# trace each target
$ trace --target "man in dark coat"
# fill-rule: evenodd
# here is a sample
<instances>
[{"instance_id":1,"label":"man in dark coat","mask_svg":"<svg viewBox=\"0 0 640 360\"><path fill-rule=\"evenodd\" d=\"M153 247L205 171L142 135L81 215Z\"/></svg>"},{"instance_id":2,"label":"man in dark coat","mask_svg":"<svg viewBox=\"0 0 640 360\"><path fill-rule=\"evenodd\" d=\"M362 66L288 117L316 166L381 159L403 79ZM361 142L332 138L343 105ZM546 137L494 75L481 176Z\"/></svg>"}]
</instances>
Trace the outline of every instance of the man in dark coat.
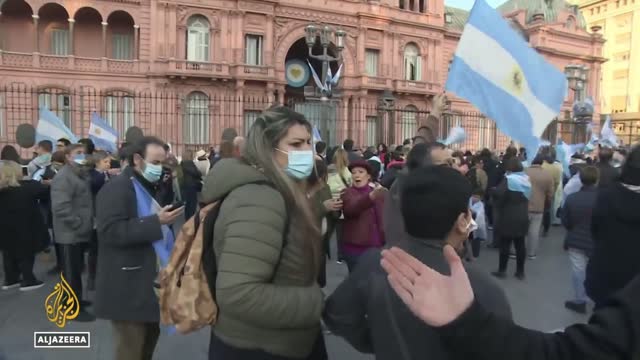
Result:
<instances>
[{"instance_id":1,"label":"man in dark coat","mask_svg":"<svg viewBox=\"0 0 640 360\"><path fill-rule=\"evenodd\" d=\"M428 354L428 358L433 360L450 358L434 328L425 324L409 312L390 286L386 274L380 265L381 256L379 250L372 250L362 255L354 271L335 291L326 301L323 319L333 333L344 338L360 352L375 353L377 360L419 359ZM437 271L447 271L447 263L442 254L442 248L446 243L453 244L459 248L468 237L473 223L468 201L471 196L471 185L458 171L443 166L430 166L419 168L409 173L401 190L401 212L406 226L407 236L398 246ZM511 319L511 310L505 293L484 271L470 267L467 270L478 301L492 312Z\"/></svg>"},{"instance_id":2,"label":"man in dark coat","mask_svg":"<svg viewBox=\"0 0 640 360\"><path fill-rule=\"evenodd\" d=\"M144 137L131 147L128 161L130 165L118 176L106 184L99 193L97 199L98 265L96 284L96 299L95 310L97 317L112 321L115 334L115 358L125 360L151 360L159 334L159 310L158 301L153 289L153 285L157 275L158 260L152 244L163 238L162 225L172 224L183 211L183 208L172 210L170 205L162 207L154 214L146 216L138 214L138 202L135 187L139 185L152 197L158 196L158 185L162 175L162 165L166 158L163 142L153 137Z\"/></svg>"},{"instance_id":3,"label":"man in dark coat","mask_svg":"<svg viewBox=\"0 0 640 360\"><path fill-rule=\"evenodd\" d=\"M595 207L593 212L591 227L594 244L594 249L587 266L585 284L587 295L599 306L618 290L624 287L634 277L640 273L640 262L637 257L640 252L640 242L637 237L640 232L640 146L636 146L632 151L623 166L620 179L607 187L599 189Z\"/></svg>"},{"instance_id":4,"label":"man in dark coat","mask_svg":"<svg viewBox=\"0 0 640 360\"><path fill-rule=\"evenodd\" d=\"M598 179L598 170L592 166L586 166L581 169L579 174L582 185L581 190L568 196L563 207L561 214L562 223L567 230L565 241L565 247L568 251L569 258L571 265L573 286L575 293L575 299L565 302L565 308L584 314L586 312L587 297L584 289L585 272L589 257L593 249L593 241L591 231L591 224L592 214L597 197L597 191L596 186Z\"/></svg>"}]
</instances>

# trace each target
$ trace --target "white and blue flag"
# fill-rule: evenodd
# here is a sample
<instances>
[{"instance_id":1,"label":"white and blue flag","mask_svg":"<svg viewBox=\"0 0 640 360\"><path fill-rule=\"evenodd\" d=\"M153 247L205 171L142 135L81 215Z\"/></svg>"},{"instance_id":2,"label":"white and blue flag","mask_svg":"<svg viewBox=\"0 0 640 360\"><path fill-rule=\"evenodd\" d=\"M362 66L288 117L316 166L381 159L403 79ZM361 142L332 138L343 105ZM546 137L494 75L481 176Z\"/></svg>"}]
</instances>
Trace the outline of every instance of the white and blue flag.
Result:
<instances>
[{"instance_id":1,"label":"white and blue flag","mask_svg":"<svg viewBox=\"0 0 640 360\"><path fill-rule=\"evenodd\" d=\"M322 139L319 130L316 126L313 126L312 133L313 140L313 144L315 144L321 141L322 141Z\"/></svg>"},{"instance_id":2,"label":"white and blue flag","mask_svg":"<svg viewBox=\"0 0 640 360\"><path fill-rule=\"evenodd\" d=\"M497 11L492 8L483 0L476 0L471 12L459 43L451 66L445 89L470 102L486 115L494 120L501 131L523 145L531 156L535 156L541 136L548 125L559 112L567 90L566 76L547 61L532 48L528 44L522 37L513 30Z\"/></svg>"},{"instance_id":3,"label":"white and blue flag","mask_svg":"<svg viewBox=\"0 0 640 360\"><path fill-rule=\"evenodd\" d=\"M117 153L117 148L118 136L117 131L113 128L94 111L91 115L91 122L89 130L89 136L96 148L107 151L112 154Z\"/></svg>"},{"instance_id":4,"label":"white and blue flag","mask_svg":"<svg viewBox=\"0 0 640 360\"><path fill-rule=\"evenodd\" d=\"M600 143L603 147L614 148L618 147L618 140L616 135L614 131L611 126L611 119L608 115L607 118L601 130Z\"/></svg>"},{"instance_id":5,"label":"white and blue flag","mask_svg":"<svg viewBox=\"0 0 640 360\"><path fill-rule=\"evenodd\" d=\"M59 138L66 138L72 143L77 143L78 139L68 127L55 114L42 105L39 110L39 120L36 129L36 143L43 140L50 140L54 146Z\"/></svg>"}]
</instances>

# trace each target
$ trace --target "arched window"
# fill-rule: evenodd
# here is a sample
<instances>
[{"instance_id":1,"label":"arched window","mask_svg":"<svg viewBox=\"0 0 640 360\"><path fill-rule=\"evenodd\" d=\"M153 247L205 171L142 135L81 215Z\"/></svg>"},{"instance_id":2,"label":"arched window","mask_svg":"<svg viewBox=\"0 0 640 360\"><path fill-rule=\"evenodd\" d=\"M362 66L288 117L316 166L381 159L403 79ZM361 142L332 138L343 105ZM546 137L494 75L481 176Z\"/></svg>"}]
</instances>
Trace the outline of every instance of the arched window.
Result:
<instances>
[{"instance_id":1,"label":"arched window","mask_svg":"<svg viewBox=\"0 0 640 360\"><path fill-rule=\"evenodd\" d=\"M406 45L404 52L404 64L405 80L414 81L421 81L421 57L419 54L419 48L414 44L410 43Z\"/></svg>"},{"instance_id":2,"label":"arched window","mask_svg":"<svg viewBox=\"0 0 640 360\"><path fill-rule=\"evenodd\" d=\"M576 21L574 17L570 16L571 17L568 17L566 24L566 28L570 29L574 29L575 27Z\"/></svg>"},{"instance_id":3,"label":"arched window","mask_svg":"<svg viewBox=\"0 0 640 360\"><path fill-rule=\"evenodd\" d=\"M400 132L401 136L400 143L407 139L411 139L415 136L417 129L417 125L418 109L413 105L408 105L403 109L401 117Z\"/></svg>"},{"instance_id":4,"label":"arched window","mask_svg":"<svg viewBox=\"0 0 640 360\"><path fill-rule=\"evenodd\" d=\"M188 21L187 38L187 60L190 61L209 62L210 31L210 25L208 21L204 16L199 15L195 15L190 17Z\"/></svg>"},{"instance_id":5,"label":"arched window","mask_svg":"<svg viewBox=\"0 0 640 360\"><path fill-rule=\"evenodd\" d=\"M187 96L185 110L183 125L183 137L185 144L209 144L209 97L202 92L194 91Z\"/></svg>"}]
</instances>

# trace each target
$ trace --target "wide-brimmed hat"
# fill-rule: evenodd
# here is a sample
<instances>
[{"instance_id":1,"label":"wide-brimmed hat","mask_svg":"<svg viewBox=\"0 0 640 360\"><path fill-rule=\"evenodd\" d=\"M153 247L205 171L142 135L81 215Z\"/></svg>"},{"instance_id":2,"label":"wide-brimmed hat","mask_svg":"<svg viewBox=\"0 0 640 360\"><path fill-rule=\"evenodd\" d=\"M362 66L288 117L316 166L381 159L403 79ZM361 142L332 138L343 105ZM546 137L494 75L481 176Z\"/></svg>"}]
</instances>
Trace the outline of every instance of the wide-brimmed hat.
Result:
<instances>
[{"instance_id":1,"label":"wide-brimmed hat","mask_svg":"<svg viewBox=\"0 0 640 360\"><path fill-rule=\"evenodd\" d=\"M366 170L369 175L373 176L373 170L371 166L367 161L363 160L356 160L358 161L351 162L348 167L349 171L351 171L352 172L354 168L362 168Z\"/></svg>"},{"instance_id":2,"label":"wide-brimmed hat","mask_svg":"<svg viewBox=\"0 0 640 360\"><path fill-rule=\"evenodd\" d=\"M202 149L196 152L196 157L199 158L204 156L208 154L206 153L204 149L203 151Z\"/></svg>"}]
</instances>

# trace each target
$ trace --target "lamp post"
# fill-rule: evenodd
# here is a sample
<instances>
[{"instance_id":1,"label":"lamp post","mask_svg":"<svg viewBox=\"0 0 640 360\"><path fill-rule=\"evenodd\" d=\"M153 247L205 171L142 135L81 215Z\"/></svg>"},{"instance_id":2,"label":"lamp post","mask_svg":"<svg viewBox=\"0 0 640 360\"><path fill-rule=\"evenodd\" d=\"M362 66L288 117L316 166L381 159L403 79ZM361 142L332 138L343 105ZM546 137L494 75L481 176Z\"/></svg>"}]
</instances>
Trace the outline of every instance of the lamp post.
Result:
<instances>
[{"instance_id":1,"label":"lamp post","mask_svg":"<svg viewBox=\"0 0 640 360\"><path fill-rule=\"evenodd\" d=\"M327 84L328 79L327 79L329 67L332 62L340 62L342 59L341 53L345 45L346 32L340 29L334 29L327 25L319 25L309 24L305 29L306 42L309 50L309 57L322 62L321 80L322 84ZM316 43L317 38L319 38L322 49L322 53L317 55L313 53L313 48ZM328 54L328 49L333 39L335 39L335 45L337 52L335 57ZM321 89L322 93L322 97L327 99L331 97L331 87L326 87L325 89Z\"/></svg>"},{"instance_id":2,"label":"lamp post","mask_svg":"<svg viewBox=\"0 0 640 360\"><path fill-rule=\"evenodd\" d=\"M567 78L569 88L573 90L575 94L575 100L572 109L572 118L576 128L572 133L573 143L582 142L586 141L586 126L592 121L594 110L593 101L587 97L588 73L589 69L586 65L576 64L570 64L565 67L565 74Z\"/></svg>"}]
</instances>

